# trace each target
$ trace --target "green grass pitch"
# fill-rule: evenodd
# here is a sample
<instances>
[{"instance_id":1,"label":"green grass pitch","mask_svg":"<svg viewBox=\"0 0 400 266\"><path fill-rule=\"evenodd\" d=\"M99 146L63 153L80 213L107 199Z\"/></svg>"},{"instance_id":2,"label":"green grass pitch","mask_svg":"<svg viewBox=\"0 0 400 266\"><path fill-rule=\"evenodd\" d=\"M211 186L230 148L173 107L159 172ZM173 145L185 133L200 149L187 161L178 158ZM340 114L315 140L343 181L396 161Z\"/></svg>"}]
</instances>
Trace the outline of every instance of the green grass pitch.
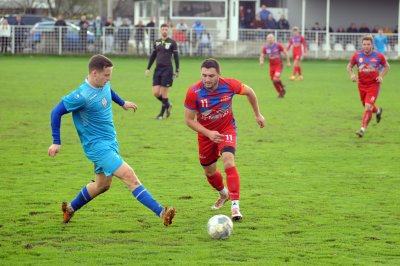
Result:
<instances>
[{"instance_id":1,"label":"green grass pitch","mask_svg":"<svg viewBox=\"0 0 400 266\"><path fill-rule=\"evenodd\" d=\"M20 57L2 56L0 60L0 139L1 184L0 189L0 264L5 265L100 265L282 265L400 265L400 124L399 63L391 62L391 71L384 80L378 102L384 109L382 122L377 126L374 116L364 138L360 139L354 134L361 126L362 109L356 85L348 78L345 61L303 61L304 81L288 82L292 69L284 68L283 80L287 87L286 99L279 99L268 78L268 65L260 66L257 59L221 59L223 77L235 77L256 90L262 113L266 119L266 127L259 130L246 97L235 96L233 106L238 128L238 144L236 164L241 177L241 208L244 218L242 223L234 224L234 234L226 241L213 241L206 233L207 219L216 214L229 214L229 205L214 213L210 208L217 196L206 181L198 162L196 134L185 125L183 118L183 103L187 88L200 79L200 59L181 59L181 76L176 80L169 94L174 106L170 120L155 121L160 105L151 94L151 79L144 76L147 58L112 58L114 63L112 86L121 97L138 103L139 109L136 113L124 111L114 104L114 119L122 156L135 170L144 185L160 203L176 207L177 215L173 225L165 229L159 219L136 201L126 187L115 177L111 189L80 210L67 225L61 222L60 202L72 200L82 187L93 179L93 166L84 155L70 115L64 116L62 122L62 151L56 158L47 157L47 150L52 141L50 127L50 112L62 96L79 86L86 76L88 57Z\"/></svg>"}]
</instances>

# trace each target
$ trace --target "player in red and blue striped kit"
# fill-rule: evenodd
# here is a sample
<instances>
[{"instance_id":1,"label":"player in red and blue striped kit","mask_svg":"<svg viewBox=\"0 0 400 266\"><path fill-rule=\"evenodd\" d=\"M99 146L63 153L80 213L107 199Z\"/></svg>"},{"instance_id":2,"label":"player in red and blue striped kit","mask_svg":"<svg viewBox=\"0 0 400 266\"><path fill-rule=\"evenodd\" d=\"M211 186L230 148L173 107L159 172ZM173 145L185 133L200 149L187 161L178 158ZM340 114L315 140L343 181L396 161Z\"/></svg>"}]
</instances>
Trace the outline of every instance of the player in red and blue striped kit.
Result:
<instances>
[{"instance_id":1,"label":"player in red and blue striped kit","mask_svg":"<svg viewBox=\"0 0 400 266\"><path fill-rule=\"evenodd\" d=\"M264 58L266 54L269 59L270 65L270 77L273 83L275 88L279 95L278 98L283 98L286 93L285 87L282 82L280 78L282 72L283 66L282 58L281 53L283 52L286 58L287 66L290 67L290 62L289 57L287 52L280 43L276 42L273 34L269 34L267 37L267 43L263 47L259 59L262 66L264 63Z\"/></svg>"},{"instance_id":2,"label":"player in red and blue striped kit","mask_svg":"<svg viewBox=\"0 0 400 266\"><path fill-rule=\"evenodd\" d=\"M357 78L353 71L353 67L357 64L358 72L358 86L361 100L365 111L362 120L362 126L360 130L355 133L360 137L364 137L363 136L372 116L372 113L376 113L376 120L378 124L381 120L383 108L374 106L376 102L380 89L380 85L383 81L383 77L388 73L390 67L384 55L373 50L373 40L372 36L365 36L362 40L362 49L354 53L347 67L348 72L352 81L356 83ZM381 66L384 68L380 71Z\"/></svg>"},{"instance_id":3,"label":"player in red and blue striped kit","mask_svg":"<svg viewBox=\"0 0 400 266\"><path fill-rule=\"evenodd\" d=\"M234 161L234 157L237 137L235 121L232 111L232 99L235 94L246 95L254 111L256 121L262 129L265 122L264 118L260 112L256 95L252 89L246 85L234 79L220 77L220 67L218 62L214 59L208 59L202 62L201 69L202 80L190 87L187 92L185 102L185 120L187 125L194 130L198 132L198 143L200 163L203 167L209 183L213 187L220 193L220 196L212 207L213 210L220 209L230 198L232 202L231 208L232 220L237 221L242 219L239 206L240 188L240 183L239 176ZM228 190L225 188L222 175L217 169L217 160L222 155Z\"/></svg>"},{"instance_id":4,"label":"player in red and blue striped kit","mask_svg":"<svg viewBox=\"0 0 400 266\"><path fill-rule=\"evenodd\" d=\"M302 72L301 69L300 62L305 55L306 57L307 49L305 39L300 35L298 27L293 27L292 30L293 35L290 39L289 43L286 49L288 52L292 45L293 46L292 55L294 63L294 68L292 76L291 75L290 80L303 80ZM297 73L298 77L296 78Z\"/></svg>"}]
</instances>

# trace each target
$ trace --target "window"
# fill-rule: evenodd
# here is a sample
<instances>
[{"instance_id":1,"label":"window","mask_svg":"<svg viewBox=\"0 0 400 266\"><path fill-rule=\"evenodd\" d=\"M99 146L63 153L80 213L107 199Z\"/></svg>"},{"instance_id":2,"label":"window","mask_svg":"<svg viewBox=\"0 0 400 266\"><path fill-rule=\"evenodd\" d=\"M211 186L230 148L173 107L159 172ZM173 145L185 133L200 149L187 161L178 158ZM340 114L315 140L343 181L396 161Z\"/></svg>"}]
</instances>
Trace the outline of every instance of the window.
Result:
<instances>
[{"instance_id":1,"label":"window","mask_svg":"<svg viewBox=\"0 0 400 266\"><path fill-rule=\"evenodd\" d=\"M227 0L221 1L193 1L189 0L185 1L177 0L171 0L171 18L202 18L217 19L226 18L227 8Z\"/></svg>"}]
</instances>

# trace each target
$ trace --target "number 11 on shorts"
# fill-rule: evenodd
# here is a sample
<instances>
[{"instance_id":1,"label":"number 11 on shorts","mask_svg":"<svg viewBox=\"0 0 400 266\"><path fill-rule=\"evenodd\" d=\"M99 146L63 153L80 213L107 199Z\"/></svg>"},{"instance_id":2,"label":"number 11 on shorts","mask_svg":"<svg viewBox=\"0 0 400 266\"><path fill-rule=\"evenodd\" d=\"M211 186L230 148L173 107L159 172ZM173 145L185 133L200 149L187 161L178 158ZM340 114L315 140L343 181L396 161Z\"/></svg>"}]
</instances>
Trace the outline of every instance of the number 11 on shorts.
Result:
<instances>
[{"instance_id":1,"label":"number 11 on shorts","mask_svg":"<svg viewBox=\"0 0 400 266\"><path fill-rule=\"evenodd\" d=\"M233 136L231 135L225 135L225 138L227 142L232 142L233 140Z\"/></svg>"}]
</instances>

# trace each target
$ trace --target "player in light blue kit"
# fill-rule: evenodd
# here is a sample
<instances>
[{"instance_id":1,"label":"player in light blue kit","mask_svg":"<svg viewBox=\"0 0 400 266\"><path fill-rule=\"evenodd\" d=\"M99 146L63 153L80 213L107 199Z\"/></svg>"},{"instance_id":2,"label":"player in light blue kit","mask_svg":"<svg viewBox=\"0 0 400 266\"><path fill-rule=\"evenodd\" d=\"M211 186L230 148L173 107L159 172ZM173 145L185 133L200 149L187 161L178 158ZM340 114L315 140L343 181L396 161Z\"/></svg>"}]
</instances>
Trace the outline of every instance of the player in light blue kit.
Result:
<instances>
[{"instance_id":1,"label":"player in light blue kit","mask_svg":"<svg viewBox=\"0 0 400 266\"><path fill-rule=\"evenodd\" d=\"M62 203L63 218L63 223L68 223L76 211L100 194L108 190L111 185L113 176L117 177L127 185L135 198L162 219L165 226L171 225L175 214L175 209L161 206L141 184L138 178L131 167L120 157L117 139L113 121L111 101L113 101L120 105L125 110L131 109L136 112L137 106L132 102L122 100L110 87L110 83L113 65L110 59L102 55L95 55L90 59L89 66L89 74L87 78L80 87L63 98L53 110L51 116L51 123L53 139L53 143L48 150L48 155L52 157L56 156L61 147L60 128L62 115L72 112L73 119L86 157L94 163L95 171L95 181L86 185L82 189L71 203L65 202Z\"/></svg>"},{"instance_id":2,"label":"player in light blue kit","mask_svg":"<svg viewBox=\"0 0 400 266\"><path fill-rule=\"evenodd\" d=\"M378 31L378 34L374 36L374 45L376 50L386 56L386 53L388 42L387 36L383 34L383 29L380 28Z\"/></svg>"}]
</instances>

